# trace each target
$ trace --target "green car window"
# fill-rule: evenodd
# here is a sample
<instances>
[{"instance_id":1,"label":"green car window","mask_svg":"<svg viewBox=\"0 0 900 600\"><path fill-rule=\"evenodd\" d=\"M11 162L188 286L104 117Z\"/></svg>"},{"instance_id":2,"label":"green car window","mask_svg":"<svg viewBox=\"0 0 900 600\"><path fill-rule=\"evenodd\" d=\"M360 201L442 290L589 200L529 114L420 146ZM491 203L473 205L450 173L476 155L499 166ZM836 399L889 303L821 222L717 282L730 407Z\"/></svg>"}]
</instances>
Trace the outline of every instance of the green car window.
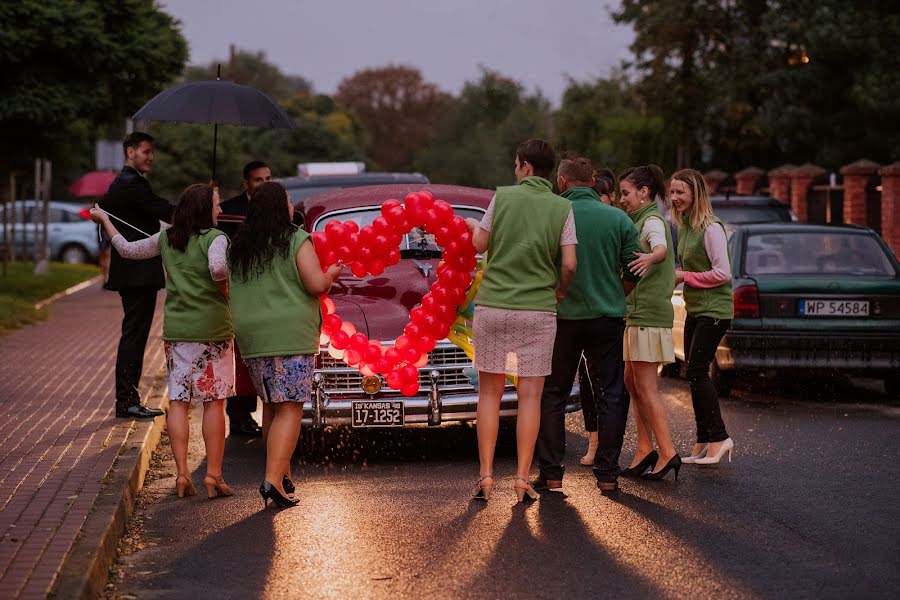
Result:
<instances>
[{"instance_id":1,"label":"green car window","mask_svg":"<svg viewBox=\"0 0 900 600\"><path fill-rule=\"evenodd\" d=\"M847 232L814 232L804 233L793 231L781 233L762 233L750 235L747 239L743 270L749 275L767 275L836 274L881 276L890 277L896 276L896 271L881 245L870 235Z\"/></svg>"}]
</instances>

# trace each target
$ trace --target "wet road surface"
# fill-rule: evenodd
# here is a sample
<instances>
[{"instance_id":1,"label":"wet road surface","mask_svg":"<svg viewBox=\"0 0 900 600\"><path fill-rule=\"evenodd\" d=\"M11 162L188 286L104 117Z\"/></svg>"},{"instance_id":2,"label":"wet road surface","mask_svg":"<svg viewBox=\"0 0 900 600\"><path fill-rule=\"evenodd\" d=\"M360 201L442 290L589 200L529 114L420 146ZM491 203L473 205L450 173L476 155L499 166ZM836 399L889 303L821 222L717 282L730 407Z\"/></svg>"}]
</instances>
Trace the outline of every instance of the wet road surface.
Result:
<instances>
[{"instance_id":1,"label":"wet road surface","mask_svg":"<svg viewBox=\"0 0 900 600\"><path fill-rule=\"evenodd\" d=\"M512 488L516 462L513 437L502 436L496 465L497 485L489 504L469 501L478 473L475 428L456 426L430 430L343 432L328 439L337 449L326 463L294 466L299 506L286 510L265 509L256 490L263 475L264 453L260 439L228 438L224 476L236 491L235 497L207 500L200 484L205 468L199 431L192 431L193 476L201 495L181 501L174 496L174 466L167 448L161 447L108 591L108 597L167 598L734 598L779 597L806 598L892 598L900 585L900 468L900 406L872 386L804 384L785 393L760 388L723 400L723 414L735 444L734 462L711 468L684 465L677 483L621 479L621 492L602 496L589 469L576 464L587 445L580 414L568 415L568 470L562 492L544 492L533 506L516 505ZM694 439L689 389L684 381L659 379L678 450L688 452ZM621 464L627 467L634 449L634 424L630 422ZM199 429L199 410L191 422Z\"/></svg>"}]
</instances>

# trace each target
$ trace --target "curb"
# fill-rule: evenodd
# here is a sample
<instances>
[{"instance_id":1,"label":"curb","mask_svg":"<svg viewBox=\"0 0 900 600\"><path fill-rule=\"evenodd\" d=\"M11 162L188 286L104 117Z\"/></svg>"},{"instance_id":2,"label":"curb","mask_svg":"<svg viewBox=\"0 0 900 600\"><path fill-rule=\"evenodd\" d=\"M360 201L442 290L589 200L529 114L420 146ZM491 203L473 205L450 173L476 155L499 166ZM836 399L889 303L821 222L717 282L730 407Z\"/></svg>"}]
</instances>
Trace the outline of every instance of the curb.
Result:
<instances>
[{"instance_id":1,"label":"curb","mask_svg":"<svg viewBox=\"0 0 900 600\"><path fill-rule=\"evenodd\" d=\"M96 283L103 281L103 274L91 278L53 295L39 302L34 305L35 310L39 310L53 302L67 296L75 293L93 285Z\"/></svg>"},{"instance_id":2,"label":"curb","mask_svg":"<svg viewBox=\"0 0 900 600\"><path fill-rule=\"evenodd\" d=\"M67 599L94 600L102 595L109 577L109 570L117 556L118 543L124 533L126 523L134 511L136 498L143 486L152 455L159 443L165 423L165 416L149 421L137 421L125 422L121 425L133 428L120 450L115 462L105 477L106 481L81 529L77 540L70 550L59 572L50 597ZM165 374L155 377L143 401L152 407L148 400L160 396L160 408L167 408L168 402Z\"/></svg>"}]
</instances>

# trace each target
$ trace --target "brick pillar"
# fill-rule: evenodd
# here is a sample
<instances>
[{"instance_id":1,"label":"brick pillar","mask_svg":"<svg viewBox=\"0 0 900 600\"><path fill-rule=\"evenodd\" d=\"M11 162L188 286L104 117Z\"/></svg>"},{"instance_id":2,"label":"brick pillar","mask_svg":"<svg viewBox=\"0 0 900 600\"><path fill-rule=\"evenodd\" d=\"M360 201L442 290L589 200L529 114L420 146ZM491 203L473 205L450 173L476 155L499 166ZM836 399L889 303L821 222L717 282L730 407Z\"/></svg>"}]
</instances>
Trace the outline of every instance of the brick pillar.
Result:
<instances>
[{"instance_id":1,"label":"brick pillar","mask_svg":"<svg viewBox=\"0 0 900 600\"><path fill-rule=\"evenodd\" d=\"M763 170L756 167L749 167L735 174L736 184L736 193L739 195L753 195L757 183L760 177L764 174Z\"/></svg>"},{"instance_id":2,"label":"brick pillar","mask_svg":"<svg viewBox=\"0 0 900 600\"><path fill-rule=\"evenodd\" d=\"M728 176L726 172L719 170L713 170L703 174L703 176L707 186L709 194L715 194L719 186Z\"/></svg>"},{"instance_id":3,"label":"brick pillar","mask_svg":"<svg viewBox=\"0 0 900 600\"><path fill-rule=\"evenodd\" d=\"M790 190L791 188L791 178L790 173L796 166L792 164L786 164L768 172L770 195L785 204L790 206L791 198Z\"/></svg>"},{"instance_id":4,"label":"brick pillar","mask_svg":"<svg viewBox=\"0 0 900 600\"><path fill-rule=\"evenodd\" d=\"M880 165L865 159L841 167L840 172L843 176L844 194L844 222L849 224L868 225L866 187L871 176L877 173Z\"/></svg>"},{"instance_id":5,"label":"brick pillar","mask_svg":"<svg viewBox=\"0 0 900 600\"><path fill-rule=\"evenodd\" d=\"M813 179L826 173L826 169L810 163L797 167L791 171L791 207L800 222L805 222L808 218L808 200L807 196L809 187Z\"/></svg>"},{"instance_id":6,"label":"brick pillar","mask_svg":"<svg viewBox=\"0 0 900 600\"><path fill-rule=\"evenodd\" d=\"M892 249L895 255L900 257L900 160L890 165L881 168L878 172L881 177L882 192L881 197L881 222L882 238Z\"/></svg>"}]
</instances>

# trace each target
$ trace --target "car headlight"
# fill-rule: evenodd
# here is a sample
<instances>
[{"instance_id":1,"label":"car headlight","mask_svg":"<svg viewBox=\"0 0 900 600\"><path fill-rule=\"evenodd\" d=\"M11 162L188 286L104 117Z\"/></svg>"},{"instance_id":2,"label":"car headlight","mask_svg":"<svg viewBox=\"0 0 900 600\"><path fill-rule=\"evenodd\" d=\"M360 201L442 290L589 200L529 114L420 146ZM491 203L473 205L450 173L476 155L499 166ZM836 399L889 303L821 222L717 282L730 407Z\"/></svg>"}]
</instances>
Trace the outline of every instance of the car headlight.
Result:
<instances>
[{"instance_id":1,"label":"car headlight","mask_svg":"<svg viewBox=\"0 0 900 600\"><path fill-rule=\"evenodd\" d=\"M362 379L361 387L367 394L375 394L379 392L382 388L383 384L381 378L377 376L367 376Z\"/></svg>"}]
</instances>

